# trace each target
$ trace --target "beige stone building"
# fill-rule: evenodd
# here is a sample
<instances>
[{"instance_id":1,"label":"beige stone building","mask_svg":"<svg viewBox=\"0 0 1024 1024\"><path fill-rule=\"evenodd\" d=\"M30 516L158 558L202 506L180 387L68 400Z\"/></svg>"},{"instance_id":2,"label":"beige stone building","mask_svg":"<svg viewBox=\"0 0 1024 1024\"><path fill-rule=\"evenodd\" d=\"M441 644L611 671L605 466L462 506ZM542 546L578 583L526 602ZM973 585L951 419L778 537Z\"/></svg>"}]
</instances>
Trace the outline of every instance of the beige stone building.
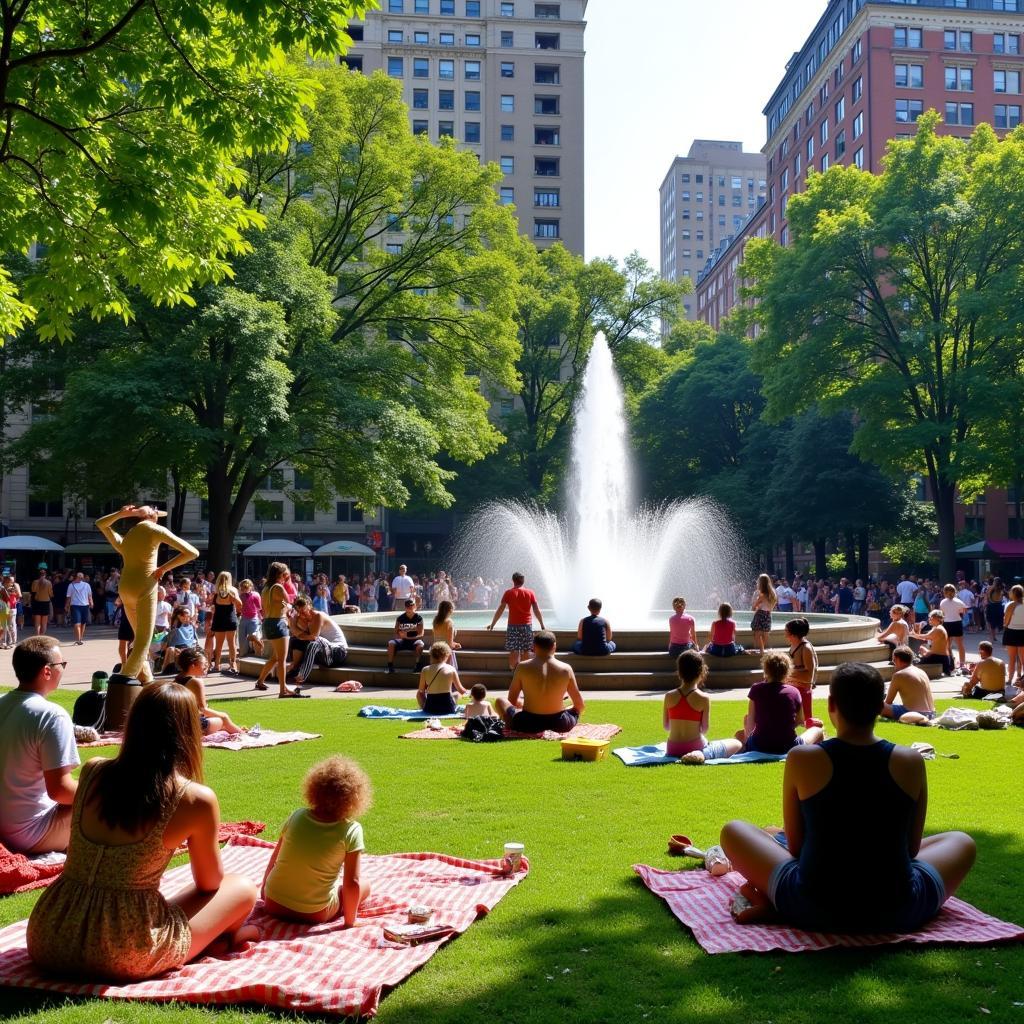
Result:
<instances>
[{"instance_id":1,"label":"beige stone building","mask_svg":"<svg viewBox=\"0 0 1024 1024\"><path fill-rule=\"evenodd\" d=\"M744 153L741 141L697 140L693 141L687 156L674 159L660 189L660 249L662 278L674 281L686 278L695 283L708 258L725 240L738 232L763 201L766 191L766 158L761 153ZM684 302L688 318L692 320L698 317L697 305L691 294Z\"/></svg>"},{"instance_id":2,"label":"beige stone building","mask_svg":"<svg viewBox=\"0 0 1024 1024\"><path fill-rule=\"evenodd\" d=\"M515 206L522 232L542 247L558 241L582 256L584 249L584 41L586 0L563 0L543 3L532 0L381 0L380 10L368 13L364 22L351 25L354 43L344 61L368 74L379 69L401 82L414 131L435 140L449 135L478 154L481 161L498 163L504 172L501 201Z\"/></svg>"}]
</instances>

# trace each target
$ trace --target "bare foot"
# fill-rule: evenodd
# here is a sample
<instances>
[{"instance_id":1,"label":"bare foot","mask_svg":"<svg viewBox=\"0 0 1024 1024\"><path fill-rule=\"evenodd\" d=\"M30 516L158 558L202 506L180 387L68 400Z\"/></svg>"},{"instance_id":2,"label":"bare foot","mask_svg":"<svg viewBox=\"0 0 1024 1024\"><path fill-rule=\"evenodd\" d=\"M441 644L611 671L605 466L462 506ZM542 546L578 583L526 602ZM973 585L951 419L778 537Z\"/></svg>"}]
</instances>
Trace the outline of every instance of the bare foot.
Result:
<instances>
[{"instance_id":1,"label":"bare foot","mask_svg":"<svg viewBox=\"0 0 1024 1024\"><path fill-rule=\"evenodd\" d=\"M730 910L735 921L740 924L764 923L773 920L776 915L775 909L768 898L749 882L742 886L733 899Z\"/></svg>"},{"instance_id":2,"label":"bare foot","mask_svg":"<svg viewBox=\"0 0 1024 1024\"><path fill-rule=\"evenodd\" d=\"M211 943L205 951L206 955L221 956L231 953L245 951L253 943L260 941L262 934L259 928L254 925L243 925L232 932L222 934Z\"/></svg>"}]
</instances>

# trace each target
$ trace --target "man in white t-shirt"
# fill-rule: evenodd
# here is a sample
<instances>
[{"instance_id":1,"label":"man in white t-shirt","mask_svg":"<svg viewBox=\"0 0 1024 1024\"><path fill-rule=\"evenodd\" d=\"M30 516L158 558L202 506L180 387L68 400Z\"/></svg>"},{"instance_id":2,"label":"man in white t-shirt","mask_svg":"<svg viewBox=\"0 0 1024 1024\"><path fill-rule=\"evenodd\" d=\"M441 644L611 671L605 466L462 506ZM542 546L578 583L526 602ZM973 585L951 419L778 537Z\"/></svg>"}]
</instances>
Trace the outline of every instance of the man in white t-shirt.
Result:
<instances>
[{"instance_id":1,"label":"man in white t-shirt","mask_svg":"<svg viewBox=\"0 0 1024 1024\"><path fill-rule=\"evenodd\" d=\"M795 611L802 611L806 613L807 609L808 595L808 589L802 581L796 593L796 600Z\"/></svg>"},{"instance_id":2,"label":"man in white t-shirt","mask_svg":"<svg viewBox=\"0 0 1024 1024\"><path fill-rule=\"evenodd\" d=\"M0 697L0 842L13 851L35 854L66 850L70 834L72 809L77 783L71 773L80 764L71 717L66 710L45 698L58 687L66 665L56 638L39 634L19 643L12 654L12 667L20 685Z\"/></svg>"},{"instance_id":3,"label":"man in white t-shirt","mask_svg":"<svg viewBox=\"0 0 1024 1024\"><path fill-rule=\"evenodd\" d=\"M901 604L911 609L913 608L913 604L914 596L918 588L917 583L911 579L904 576L896 586L897 594Z\"/></svg>"},{"instance_id":4,"label":"man in white t-shirt","mask_svg":"<svg viewBox=\"0 0 1024 1024\"><path fill-rule=\"evenodd\" d=\"M961 587L956 596L965 606L964 620L965 630L971 626L975 616L974 610L977 606L977 600L975 594L966 581L961 581Z\"/></svg>"},{"instance_id":5,"label":"man in white t-shirt","mask_svg":"<svg viewBox=\"0 0 1024 1024\"><path fill-rule=\"evenodd\" d=\"M787 580L782 580L780 584L776 589L778 604L778 611L790 613L794 611L794 603L796 600L796 594L789 586Z\"/></svg>"},{"instance_id":6,"label":"man in white t-shirt","mask_svg":"<svg viewBox=\"0 0 1024 1024\"><path fill-rule=\"evenodd\" d=\"M76 645L82 645L84 641L85 628L89 621L91 609L93 605L92 589L89 583L85 582L84 573L77 572L72 583L68 586L65 611L70 617L73 624Z\"/></svg>"},{"instance_id":7,"label":"man in white t-shirt","mask_svg":"<svg viewBox=\"0 0 1024 1024\"><path fill-rule=\"evenodd\" d=\"M398 573L391 582L391 589L396 605L404 602L407 598L415 596L415 584L411 577L407 575L407 566L403 564L399 566Z\"/></svg>"}]
</instances>

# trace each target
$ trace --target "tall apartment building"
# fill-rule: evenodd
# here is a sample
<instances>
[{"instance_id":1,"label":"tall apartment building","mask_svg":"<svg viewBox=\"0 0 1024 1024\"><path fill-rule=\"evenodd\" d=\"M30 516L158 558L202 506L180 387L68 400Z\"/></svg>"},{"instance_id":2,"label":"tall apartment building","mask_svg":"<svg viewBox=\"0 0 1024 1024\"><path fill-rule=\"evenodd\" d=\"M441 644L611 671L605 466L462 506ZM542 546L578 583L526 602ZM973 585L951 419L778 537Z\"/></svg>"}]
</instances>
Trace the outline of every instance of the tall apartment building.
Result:
<instances>
[{"instance_id":1,"label":"tall apartment building","mask_svg":"<svg viewBox=\"0 0 1024 1024\"><path fill-rule=\"evenodd\" d=\"M695 282L708 256L725 238L735 234L757 208L766 193L766 161L762 154L744 153L741 142L697 139L693 142L686 157L675 157L662 183L660 193L661 277L674 281L687 278ZM689 319L697 318L697 307L691 296L684 303Z\"/></svg>"},{"instance_id":2,"label":"tall apartment building","mask_svg":"<svg viewBox=\"0 0 1024 1024\"><path fill-rule=\"evenodd\" d=\"M485 162L499 163L505 176L500 191L502 202L515 206L521 231L542 247L558 241L582 256L584 248L584 37L587 0L564 0L540 3L532 0L382 0L380 11L367 13L365 22L352 24L353 45L344 62L367 73L380 69L401 82L414 132L436 139L450 135Z\"/></svg>"}]
</instances>

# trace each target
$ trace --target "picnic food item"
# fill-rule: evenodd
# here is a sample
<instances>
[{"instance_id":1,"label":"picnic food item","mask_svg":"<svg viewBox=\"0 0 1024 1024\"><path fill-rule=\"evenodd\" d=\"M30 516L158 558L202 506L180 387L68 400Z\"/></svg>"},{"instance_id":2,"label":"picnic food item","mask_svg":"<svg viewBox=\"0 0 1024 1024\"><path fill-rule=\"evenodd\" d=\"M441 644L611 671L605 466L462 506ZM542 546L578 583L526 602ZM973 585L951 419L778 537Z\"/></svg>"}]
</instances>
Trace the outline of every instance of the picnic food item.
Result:
<instances>
[{"instance_id":1,"label":"picnic food item","mask_svg":"<svg viewBox=\"0 0 1024 1024\"><path fill-rule=\"evenodd\" d=\"M410 924L423 924L429 921L433 913L432 909L423 904L414 904L408 908L408 916Z\"/></svg>"}]
</instances>

